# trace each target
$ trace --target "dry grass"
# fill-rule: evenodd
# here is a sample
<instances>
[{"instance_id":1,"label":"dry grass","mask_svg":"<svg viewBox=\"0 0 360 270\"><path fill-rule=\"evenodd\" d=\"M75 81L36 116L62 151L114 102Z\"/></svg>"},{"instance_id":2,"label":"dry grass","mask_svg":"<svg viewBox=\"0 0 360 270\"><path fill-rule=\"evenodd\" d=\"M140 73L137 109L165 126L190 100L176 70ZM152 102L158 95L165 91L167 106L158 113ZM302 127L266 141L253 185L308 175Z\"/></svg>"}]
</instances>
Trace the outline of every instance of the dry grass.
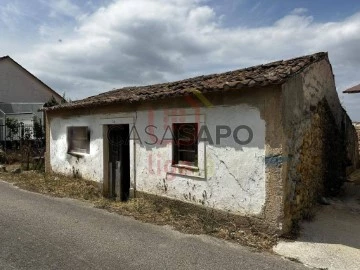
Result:
<instances>
[{"instance_id":1,"label":"dry grass","mask_svg":"<svg viewBox=\"0 0 360 270\"><path fill-rule=\"evenodd\" d=\"M51 175L42 173L35 171L25 171L19 174L9 173L0 172L0 178L5 181L10 182L19 187L31 191L46 194L58 197L67 197L85 200L99 200L102 196L97 184L93 182L80 179L75 179L60 175Z\"/></svg>"},{"instance_id":2,"label":"dry grass","mask_svg":"<svg viewBox=\"0 0 360 270\"><path fill-rule=\"evenodd\" d=\"M222 213L220 216L217 211L186 204L171 200L153 196L132 199L127 202L117 202L103 197L97 183L77 178L66 177L61 175L49 175L33 171L29 171L18 174L8 173L4 172L0 173L0 179L8 181L21 188L35 192L46 194L59 197L68 197L92 202L98 208L102 208L123 215L133 217L138 220L159 225L168 225L181 232L193 234L206 234L235 242L255 248L257 250L270 250L275 243L278 237L259 232L250 222L240 222L233 216Z\"/></svg>"}]
</instances>

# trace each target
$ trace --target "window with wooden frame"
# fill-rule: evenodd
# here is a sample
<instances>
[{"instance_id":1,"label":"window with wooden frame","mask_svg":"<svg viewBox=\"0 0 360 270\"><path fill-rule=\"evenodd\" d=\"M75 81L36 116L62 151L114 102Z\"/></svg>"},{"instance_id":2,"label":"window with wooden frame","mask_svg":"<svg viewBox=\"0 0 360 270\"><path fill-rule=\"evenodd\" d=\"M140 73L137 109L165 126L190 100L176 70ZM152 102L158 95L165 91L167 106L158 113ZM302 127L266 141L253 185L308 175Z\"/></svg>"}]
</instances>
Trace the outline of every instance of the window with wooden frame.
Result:
<instances>
[{"instance_id":1,"label":"window with wooden frame","mask_svg":"<svg viewBox=\"0 0 360 270\"><path fill-rule=\"evenodd\" d=\"M72 126L67 128L67 135L68 149L68 153L75 153L86 154L90 153L90 133L88 127L84 126Z\"/></svg>"},{"instance_id":2,"label":"window with wooden frame","mask_svg":"<svg viewBox=\"0 0 360 270\"><path fill-rule=\"evenodd\" d=\"M174 136L173 145L173 158L172 165L182 165L196 167L198 166L198 123L177 123L173 125L173 132Z\"/></svg>"}]
</instances>

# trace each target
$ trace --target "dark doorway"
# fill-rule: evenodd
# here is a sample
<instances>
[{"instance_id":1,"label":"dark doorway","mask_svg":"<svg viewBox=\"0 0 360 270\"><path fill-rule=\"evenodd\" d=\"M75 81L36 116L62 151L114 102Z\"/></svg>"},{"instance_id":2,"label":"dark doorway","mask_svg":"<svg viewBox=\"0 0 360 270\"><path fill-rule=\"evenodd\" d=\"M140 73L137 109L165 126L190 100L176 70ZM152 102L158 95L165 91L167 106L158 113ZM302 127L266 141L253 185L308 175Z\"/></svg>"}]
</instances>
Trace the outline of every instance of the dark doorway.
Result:
<instances>
[{"instance_id":1,"label":"dark doorway","mask_svg":"<svg viewBox=\"0 0 360 270\"><path fill-rule=\"evenodd\" d=\"M129 124L123 124L121 125L112 125L108 126L109 157L109 196L114 198L114 197L118 200L125 201L129 199L130 183L130 159L129 136Z\"/></svg>"}]
</instances>

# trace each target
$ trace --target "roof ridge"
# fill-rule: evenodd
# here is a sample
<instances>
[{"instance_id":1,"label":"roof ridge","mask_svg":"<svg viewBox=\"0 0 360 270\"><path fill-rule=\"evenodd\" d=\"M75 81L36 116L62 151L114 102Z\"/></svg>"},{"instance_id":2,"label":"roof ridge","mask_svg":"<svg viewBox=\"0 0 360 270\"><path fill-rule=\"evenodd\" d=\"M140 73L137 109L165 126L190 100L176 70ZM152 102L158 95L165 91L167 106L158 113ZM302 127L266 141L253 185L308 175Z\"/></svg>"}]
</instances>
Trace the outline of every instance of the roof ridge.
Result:
<instances>
[{"instance_id":1,"label":"roof ridge","mask_svg":"<svg viewBox=\"0 0 360 270\"><path fill-rule=\"evenodd\" d=\"M0 61L5 59L9 59L13 62L18 66L32 77L43 85L47 88L52 92L52 94L56 95L58 98L62 99L63 97L53 89L50 87L36 76L29 71L16 61L8 55L2 57L0 57Z\"/></svg>"},{"instance_id":2,"label":"roof ridge","mask_svg":"<svg viewBox=\"0 0 360 270\"><path fill-rule=\"evenodd\" d=\"M282 84L293 76L303 71L305 68L314 63L328 58L328 52L320 52L313 54L284 60L280 60L226 72L198 76L177 81L154 84L150 85L125 87L105 92L69 103L48 108L45 110L55 110L63 108L71 108L102 105L116 103L129 103L175 97L189 95L194 89L203 93L225 91L232 89L259 87Z\"/></svg>"},{"instance_id":3,"label":"roof ridge","mask_svg":"<svg viewBox=\"0 0 360 270\"><path fill-rule=\"evenodd\" d=\"M0 60L1 60L8 58L12 58L8 55L6 55L1 57L0 56Z\"/></svg>"},{"instance_id":4,"label":"roof ridge","mask_svg":"<svg viewBox=\"0 0 360 270\"><path fill-rule=\"evenodd\" d=\"M343 91L343 93L351 93L349 94L356 93L360 93L360 84L358 84L356 85L351 87Z\"/></svg>"},{"instance_id":5,"label":"roof ridge","mask_svg":"<svg viewBox=\"0 0 360 270\"><path fill-rule=\"evenodd\" d=\"M125 89L134 89L143 87L154 86L159 86L171 84L178 83L195 79L199 78L203 78L213 76L220 75L228 73L246 71L262 67L271 67L271 65L273 65L277 63L282 63L296 60L301 59L305 57L318 56L322 59L327 56L328 56L328 52L318 52L318 53L307 55L301 57L289 58L291 59L273 61L265 64L261 64L229 71L214 73L206 74L192 77L178 80L169 82L164 82L147 85L131 86L127 86L107 91L101 93L93 96L97 96L114 92Z\"/></svg>"}]
</instances>

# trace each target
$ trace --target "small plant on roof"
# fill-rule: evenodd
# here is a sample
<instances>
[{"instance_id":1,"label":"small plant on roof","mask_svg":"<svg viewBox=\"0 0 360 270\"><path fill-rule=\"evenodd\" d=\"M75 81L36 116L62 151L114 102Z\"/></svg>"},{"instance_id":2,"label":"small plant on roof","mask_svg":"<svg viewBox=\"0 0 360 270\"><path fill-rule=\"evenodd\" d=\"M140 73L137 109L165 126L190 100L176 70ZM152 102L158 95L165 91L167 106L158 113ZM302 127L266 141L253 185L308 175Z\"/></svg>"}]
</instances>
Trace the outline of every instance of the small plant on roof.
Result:
<instances>
[{"instance_id":1,"label":"small plant on roof","mask_svg":"<svg viewBox=\"0 0 360 270\"><path fill-rule=\"evenodd\" d=\"M65 93L64 93L60 102L60 104L54 97L53 95L44 105L44 107L51 107L62 104L69 103L71 102L71 99L70 98L66 98L66 97Z\"/></svg>"},{"instance_id":2,"label":"small plant on roof","mask_svg":"<svg viewBox=\"0 0 360 270\"><path fill-rule=\"evenodd\" d=\"M58 102L54 97L53 95L44 105L44 107L52 107L60 104Z\"/></svg>"}]
</instances>

